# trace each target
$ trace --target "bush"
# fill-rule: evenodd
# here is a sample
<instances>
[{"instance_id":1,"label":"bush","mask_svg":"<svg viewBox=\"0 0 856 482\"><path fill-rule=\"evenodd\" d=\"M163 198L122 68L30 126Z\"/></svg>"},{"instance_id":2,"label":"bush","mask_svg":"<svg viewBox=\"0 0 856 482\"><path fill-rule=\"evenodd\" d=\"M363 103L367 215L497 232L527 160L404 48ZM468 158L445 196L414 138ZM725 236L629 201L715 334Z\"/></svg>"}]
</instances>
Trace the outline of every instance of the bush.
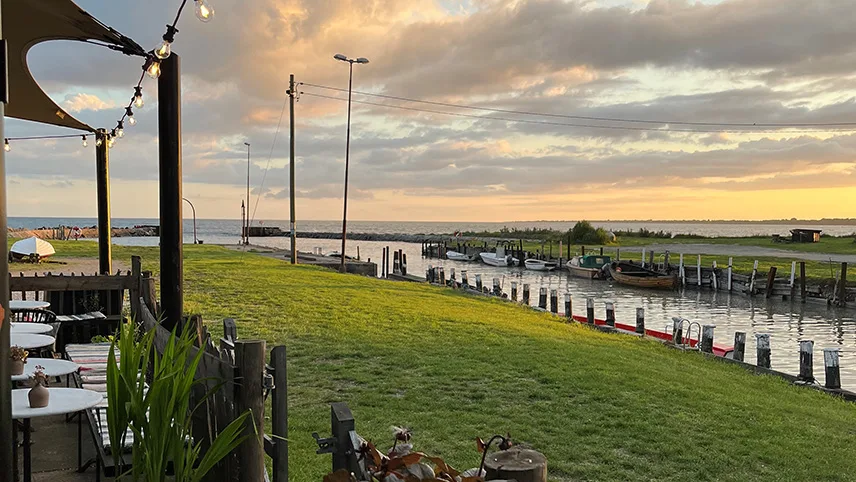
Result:
<instances>
[{"instance_id":1,"label":"bush","mask_svg":"<svg viewBox=\"0 0 856 482\"><path fill-rule=\"evenodd\" d=\"M607 244L609 241L609 236L605 230L601 228L596 228L587 221L580 221L575 224L573 228L568 231L568 235L569 241L573 244Z\"/></svg>"}]
</instances>

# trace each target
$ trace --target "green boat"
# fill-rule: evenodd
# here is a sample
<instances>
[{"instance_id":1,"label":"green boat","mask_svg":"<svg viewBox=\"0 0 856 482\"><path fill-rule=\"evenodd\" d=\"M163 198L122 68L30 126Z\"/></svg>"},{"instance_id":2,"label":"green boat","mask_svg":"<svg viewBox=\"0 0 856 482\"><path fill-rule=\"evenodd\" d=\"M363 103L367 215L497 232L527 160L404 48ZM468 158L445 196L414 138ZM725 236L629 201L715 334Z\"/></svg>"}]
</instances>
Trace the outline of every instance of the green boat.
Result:
<instances>
[{"instance_id":1,"label":"green boat","mask_svg":"<svg viewBox=\"0 0 856 482\"><path fill-rule=\"evenodd\" d=\"M565 264L571 275L589 279L605 279L605 274L602 267L611 263L611 257L602 255L585 255L574 257Z\"/></svg>"}]
</instances>

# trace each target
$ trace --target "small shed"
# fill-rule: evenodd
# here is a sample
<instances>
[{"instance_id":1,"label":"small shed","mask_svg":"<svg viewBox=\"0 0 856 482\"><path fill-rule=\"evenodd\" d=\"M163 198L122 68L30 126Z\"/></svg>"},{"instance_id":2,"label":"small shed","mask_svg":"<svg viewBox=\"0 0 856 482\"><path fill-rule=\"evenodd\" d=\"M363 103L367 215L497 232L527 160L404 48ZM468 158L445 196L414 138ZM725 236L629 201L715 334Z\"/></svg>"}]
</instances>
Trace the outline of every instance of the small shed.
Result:
<instances>
[{"instance_id":1,"label":"small shed","mask_svg":"<svg viewBox=\"0 0 856 482\"><path fill-rule=\"evenodd\" d=\"M792 235L792 242L805 243L815 243L820 241L822 230L812 229L801 229L793 229L790 231Z\"/></svg>"}]
</instances>

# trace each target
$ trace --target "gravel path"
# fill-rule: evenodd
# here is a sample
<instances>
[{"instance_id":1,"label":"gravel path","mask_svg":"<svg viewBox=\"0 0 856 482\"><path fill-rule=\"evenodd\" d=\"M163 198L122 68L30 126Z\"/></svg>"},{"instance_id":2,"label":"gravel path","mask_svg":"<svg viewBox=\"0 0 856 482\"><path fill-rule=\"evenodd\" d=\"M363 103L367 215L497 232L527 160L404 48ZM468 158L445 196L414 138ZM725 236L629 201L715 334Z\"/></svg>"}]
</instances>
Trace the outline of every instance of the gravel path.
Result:
<instances>
[{"instance_id":1,"label":"gravel path","mask_svg":"<svg viewBox=\"0 0 856 482\"><path fill-rule=\"evenodd\" d=\"M828 261L841 262L856 263L856 255L832 254L794 251L751 246L716 244L685 244L655 243L644 247L655 252L668 251L672 253L717 255L728 256L741 256L776 257L817 261ZM622 247L620 251L640 252L643 247Z\"/></svg>"}]
</instances>

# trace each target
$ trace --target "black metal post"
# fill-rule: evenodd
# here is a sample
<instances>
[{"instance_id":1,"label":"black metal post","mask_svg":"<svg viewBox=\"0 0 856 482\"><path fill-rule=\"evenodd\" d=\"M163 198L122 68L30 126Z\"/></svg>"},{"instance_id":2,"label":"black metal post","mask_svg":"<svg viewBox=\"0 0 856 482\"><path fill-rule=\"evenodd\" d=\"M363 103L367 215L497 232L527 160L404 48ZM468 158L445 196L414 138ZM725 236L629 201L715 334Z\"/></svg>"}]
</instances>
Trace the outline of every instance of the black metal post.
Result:
<instances>
[{"instance_id":1,"label":"black metal post","mask_svg":"<svg viewBox=\"0 0 856 482\"><path fill-rule=\"evenodd\" d=\"M183 250L182 227L181 108L180 58L174 53L161 62L161 74L158 80L159 177L161 297L162 313L164 317L163 324L167 329L171 329L179 323L183 314Z\"/></svg>"},{"instance_id":2,"label":"black metal post","mask_svg":"<svg viewBox=\"0 0 856 482\"><path fill-rule=\"evenodd\" d=\"M112 268L111 225L109 171L109 150L106 131L102 129L96 135L96 139L101 142L96 142L96 173L97 195L99 266L99 274L111 274Z\"/></svg>"},{"instance_id":3,"label":"black metal post","mask_svg":"<svg viewBox=\"0 0 856 482\"><path fill-rule=\"evenodd\" d=\"M295 114L294 110L295 92L294 74L291 74L289 86L290 108L290 162L289 166L290 200L290 228L291 264L297 264L296 227L296 213L295 202L296 198L295 189ZM343 260L344 258L344 250L343 252Z\"/></svg>"},{"instance_id":4,"label":"black metal post","mask_svg":"<svg viewBox=\"0 0 856 482\"><path fill-rule=\"evenodd\" d=\"M350 131L351 105L352 89L353 67L353 62L349 62L349 78L348 101L347 123L346 144L345 170L344 185L343 215L342 232L341 264L340 267L341 272L346 272L345 261L346 263L346 242L347 220L348 181L349 171L349 153Z\"/></svg>"},{"instance_id":5,"label":"black metal post","mask_svg":"<svg viewBox=\"0 0 856 482\"><path fill-rule=\"evenodd\" d=\"M9 295L8 245L7 236L3 235L0 241L0 293L0 338L0 467L6 467L0 470L0 482L11 482L13 478L11 467L15 461L13 457L13 435L14 429L11 414L11 392L12 386L10 370L10 324L8 319L9 311ZM5 151L0 150L0 232L7 233L7 219ZM0 94L0 138L3 138L5 105L8 100L8 91L4 89ZM3 42L4 50L0 51L0 60L3 64L0 70L3 74L2 85L8 87L8 78L6 74L8 69L7 54Z\"/></svg>"}]
</instances>

